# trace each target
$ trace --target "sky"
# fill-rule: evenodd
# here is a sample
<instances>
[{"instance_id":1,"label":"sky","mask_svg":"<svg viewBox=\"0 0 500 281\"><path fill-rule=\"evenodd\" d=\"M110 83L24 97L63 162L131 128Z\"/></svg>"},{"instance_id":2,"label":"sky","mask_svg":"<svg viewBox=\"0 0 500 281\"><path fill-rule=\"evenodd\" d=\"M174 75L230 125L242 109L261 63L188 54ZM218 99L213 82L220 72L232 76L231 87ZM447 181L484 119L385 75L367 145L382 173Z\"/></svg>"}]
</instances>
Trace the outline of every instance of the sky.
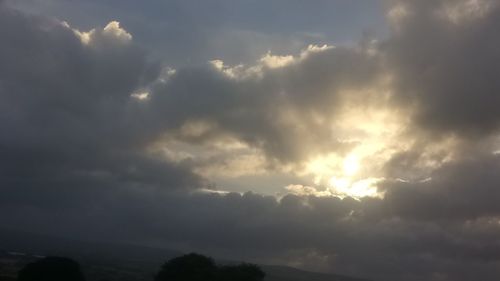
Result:
<instances>
[{"instance_id":1,"label":"sky","mask_svg":"<svg viewBox=\"0 0 500 281\"><path fill-rule=\"evenodd\" d=\"M0 227L80 239L121 242L205 253L213 256L262 263L287 265L309 270L336 273L379 280L432 281L497 280L500 275L500 101L500 36L500 2L492 0L381 1L315 0L228 1L36 0L0 0Z\"/></svg>"}]
</instances>

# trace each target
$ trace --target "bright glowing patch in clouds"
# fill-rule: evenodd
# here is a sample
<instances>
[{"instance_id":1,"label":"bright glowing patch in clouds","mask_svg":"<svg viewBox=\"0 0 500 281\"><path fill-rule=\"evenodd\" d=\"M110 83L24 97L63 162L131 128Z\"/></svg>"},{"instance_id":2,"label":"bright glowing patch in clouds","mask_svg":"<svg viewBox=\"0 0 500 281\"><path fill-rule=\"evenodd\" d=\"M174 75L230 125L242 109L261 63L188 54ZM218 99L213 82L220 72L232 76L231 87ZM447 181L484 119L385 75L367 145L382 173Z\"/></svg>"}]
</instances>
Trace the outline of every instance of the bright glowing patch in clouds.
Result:
<instances>
[{"instance_id":1,"label":"bright glowing patch in clouds","mask_svg":"<svg viewBox=\"0 0 500 281\"><path fill-rule=\"evenodd\" d=\"M203 136L219 128L213 127L195 136L184 133L185 129L192 127L192 120L181 126L180 137L186 139L192 138L205 139L205 143L197 146L194 154L189 147L187 153L193 155L203 155L200 151L210 150L210 158L219 160L213 162L195 160L204 164L196 170L206 177L234 177L277 172L289 173L301 178L307 185L289 182L286 188L289 192L297 194L315 194L319 196L333 196L361 198L366 196L381 197L376 185L384 176L380 166L385 163L397 152L407 149L411 144L402 137L402 133L408 121L408 117L403 115L396 109L392 109L388 103L391 93L388 89L391 82L390 75L381 75L381 79L371 85L369 89L360 89L354 90L342 89L337 93L338 99L327 101L336 103L334 112L312 112L311 119L318 130L322 130L321 138L331 138L331 143L340 143L344 148L336 146L320 148L312 141L310 149L305 149L303 158L291 163L275 165L272 158L268 158L264 151L248 144L237 152L211 145L217 138L208 141ZM244 65L228 66L221 60L210 60L211 67L229 77L243 83L261 80L252 78L284 72L299 67L309 59L316 59L318 55L335 48L327 45L320 46L310 45L297 56L279 56L267 53L254 65L249 67ZM296 136L302 136L310 132L307 127L311 124L304 123L302 109L286 105L288 93L283 92L284 103L273 114L275 120L282 120L283 124L293 124L292 129L299 132Z\"/></svg>"},{"instance_id":2,"label":"bright glowing patch in clouds","mask_svg":"<svg viewBox=\"0 0 500 281\"><path fill-rule=\"evenodd\" d=\"M343 162L343 166L344 174L348 175L349 176L353 176L359 169L359 162L355 155L351 155L347 157L346 157Z\"/></svg>"},{"instance_id":3,"label":"bright glowing patch in clouds","mask_svg":"<svg viewBox=\"0 0 500 281\"><path fill-rule=\"evenodd\" d=\"M142 92L136 92L132 94L131 93L131 97L132 97L138 100L146 100L148 99L150 94L149 93L149 92L144 91Z\"/></svg>"},{"instance_id":4,"label":"bright glowing patch in clouds","mask_svg":"<svg viewBox=\"0 0 500 281\"><path fill-rule=\"evenodd\" d=\"M103 33L114 37L122 41L123 42L127 42L131 40L132 40L132 35L129 33L124 29L120 27L120 23L117 21L111 21L105 27L104 26Z\"/></svg>"},{"instance_id":5,"label":"bright glowing patch in clouds","mask_svg":"<svg viewBox=\"0 0 500 281\"><path fill-rule=\"evenodd\" d=\"M341 197L349 196L354 198L371 197L383 197L383 193L379 193L376 184L380 181L384 179L380 178L370 178L354 181L350 178L340 178L332 177L330 180L330 186L333 191L331 192L335 195Z\"/></svg>"},{"instance_id":6,"label":"bright glowing patch in clouds","mask_svg":"<svg viewBox=\"0 0 500 281\"><path fill-rule=\"evenodd\" d=\"M320 53L335 48L334 46L330 46L325 44L326 45L308 45L308 47L302 50L298 56L286 55L274 55L268 52L260 58L256 64L248 66L249 65L240 64L233 66L226 65L223 60L215 59L207 62L213 67L233 79L243 79L255 76L262 76L263 69L268 68L272 69L277 68L282 68L302 61L308 58L311 54Z\"/></svg>"},{"instance_id":7,"label":"bright glowing patch in clouds","mask_svg":"<svg viewBox=\"0 0 500 281\"><path fill-rule=\"evenodd\" d=\"M294 186L293 184L285 187L285 188L289 193L301 196L316 196L320 197L329 196L333 196L335 195L331 193L329 189L323 190L318 190L318 189L314 187L295 184Z\"/></svg>"},{"instance_id":8,"label":"bright glowing patch in clouds","mask_svg":"<svg viewBox=\"0 0 500 281\"><path fill-rule=\"evenodd\" d=\"M63 20L60 24L66 28L71 29L74 33L80 40L82 44L87 45L90 43L91 38L95 32L95 29L85 32L86 31L81 31L77 29L71 27L68 22L64 21Z\"/></svg>"},{"instance_id":9,"label":"bright glowing patch in clouds","mask_svg":"<svg viewBox=\"0 0 500 281\"><path fill-rule=\"evenodd\" d=\"M351 146L348 152L343 154L335 151L315 157L308 162L303 173L313 175L314 184L318 186L326 186L331 189L331 193L340 196L350 196L356 198L368 196L375 197L380 197L384 195L378 192L376 184L384 177L381 166L389 160L395 153L406 150L412 144L404 139L403 133L408 120L400 115L398 111L390 110L383 101L373 106L359 106L359 100L349 100L351 96L362 96L368 98L373 94L369 91L364 93L346 93L346 102L339 112L332 121L331 132L338 140ZM383 88L372 90L383 92Z\"/></svg>"},{"instance_id":10,"label":"bright glowing patch in clouds","mask_svg":"<svg viewBox=\"0 0 500 281\"><path fill-rule=\"evenodd\" d=\"M285 56L280 56L272 55L269 51L267 54L260 59L260 62L270 68L277 68L285 66L293 62L294 60L293 56L289 55Z\"/></svg>"}]
</instances>

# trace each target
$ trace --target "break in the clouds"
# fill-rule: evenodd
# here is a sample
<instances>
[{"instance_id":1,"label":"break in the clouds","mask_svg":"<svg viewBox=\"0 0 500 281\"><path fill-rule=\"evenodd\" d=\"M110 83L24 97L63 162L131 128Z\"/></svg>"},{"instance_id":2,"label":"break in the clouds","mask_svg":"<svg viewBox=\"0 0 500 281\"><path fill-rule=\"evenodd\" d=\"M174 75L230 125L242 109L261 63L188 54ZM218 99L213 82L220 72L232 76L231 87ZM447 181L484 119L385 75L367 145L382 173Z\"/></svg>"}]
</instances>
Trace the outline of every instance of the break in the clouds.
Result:
<instances>
[{"instance_id":1,"label":"break in the clouds","mask_svg":"<svg viewBox=\"0 0 500 281\"><path fill-rule=\"evenodd\" d=\"M494 32L500 25L500 8L495 1L479 0L441 1L400 1L378 2L380 17L386 17L387 30L380 34L349 28L327 27L324 22L336 22L320 12L315 18L307 13L328 8L345 9L356 16L365 5L342 1L308 3L272 1L270 11L284 10L297 18L276 18L287 26L277 26L269 15L221 0L210 6L216 15L234 12L229 18L180 18L173 13L199 15L192 2L144 3L142 13L131 2L114 11L112 2L73 3L79 9L103 8L99 13L87 15L60 1L15 3L8 1L0 2L0 223L3 227L89 239L121 241L204 252L223 257L289 265L381 280L496 280L500 273L500 209L497 205L500 181L498 91L500 42ZM371 12L353 19L353 26L379 24ZM207 47L216 42L223 47L216 52ZM350 38L334 35L353 32ZM164 16L157 11L168 8Z\"/></svg>"}]
</instances>

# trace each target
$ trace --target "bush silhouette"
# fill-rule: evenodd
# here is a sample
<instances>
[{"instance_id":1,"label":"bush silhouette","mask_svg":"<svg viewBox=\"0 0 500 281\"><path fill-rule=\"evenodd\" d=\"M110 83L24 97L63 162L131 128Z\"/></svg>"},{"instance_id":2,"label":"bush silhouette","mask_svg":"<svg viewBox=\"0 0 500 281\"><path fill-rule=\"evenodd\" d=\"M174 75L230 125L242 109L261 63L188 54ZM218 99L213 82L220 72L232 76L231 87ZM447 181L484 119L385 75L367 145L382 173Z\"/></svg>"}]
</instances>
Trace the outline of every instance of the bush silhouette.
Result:
<instances>
[{"instance_id":1,"label":"bush silhouette","mask_svg":"<svg viewBox=\"0 0 500 281\"><path fill-rule=\"evenodd\" d=\"M85 279L81 271L78 263L68 258L60 257L47 257L28 264L18 272L18 281L84 281Z\"/></svg>"},{"instance_id":2,"label":"bush silhouette","mask_svg":"<svg viewBox=\"0 0 500 281\"><path fill-rule=\"evenodd\" d=\"M217 266L211 258L194 253L190 254L172 259L165 263L161 268L159 272L155 277L155 281L260 281L264 279L265 274L257 265L245 264L226 266Z\"/></svg>"}]
</instances>

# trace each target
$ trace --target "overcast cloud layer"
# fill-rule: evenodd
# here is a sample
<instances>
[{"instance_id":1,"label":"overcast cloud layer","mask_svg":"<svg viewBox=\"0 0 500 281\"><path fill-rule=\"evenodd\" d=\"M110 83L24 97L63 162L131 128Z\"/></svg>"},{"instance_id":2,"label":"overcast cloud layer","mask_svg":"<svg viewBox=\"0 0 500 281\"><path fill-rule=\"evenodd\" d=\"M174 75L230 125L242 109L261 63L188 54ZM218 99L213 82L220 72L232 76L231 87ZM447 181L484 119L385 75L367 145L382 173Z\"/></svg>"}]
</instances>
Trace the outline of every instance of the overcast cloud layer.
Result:
<instances>
[{"instance_id":1,"label":"overcast cloud layer","mask_svg":"<svg viewBox=\"0 0 500 281\"><path fill-rule=\"evenodd\" d=\"M60 1L48 1L45 7L36 0L24 5L0 2L0 226L10 228L79 238L128 242L202 252L221 257L291 265L303 268L383 280L497 280L500 275L500 145L499 141L500 67L500 6L492 0L395 1L382 3L389 31L384 35L354 34L348 39L328 39L333 35L323 31L320 37L293 32L301 26L308 31L321 27L321 17L283 27L272 26L272 20L264 14L262 22L248 14L225 20L239 22L241 41L257 46L231 53L240 44L232 42L223 21L212 20L209 30L202 30L194 19L187 24L173 15L165 16L180 34L193 37L193 44L180 49L173 38L141 36L148 13L154 18L162 16L152 12L158 3L148 6L141 18L134 14L131 2L116 11L128 19L140 35L130 31L120 18L100 19L74 17L79 27L52 14L75 13ZM197 48L198 36L215 36L219 30L228 50L205 60L216 53ZM276 1L275 5L301 16L300 4ZM220 1L217 6L238 12L243 8ZM189 11L191 5L170 3L168 8ZM327 4L321 1L305 11L323 10ZM103 4L103 14L112 13L113 1ZM339 0L337 8L357 9ZM284 48L296 39L295 47ZM260 33L269 25L269 34Z\"/></svg>"}]
</instances>

